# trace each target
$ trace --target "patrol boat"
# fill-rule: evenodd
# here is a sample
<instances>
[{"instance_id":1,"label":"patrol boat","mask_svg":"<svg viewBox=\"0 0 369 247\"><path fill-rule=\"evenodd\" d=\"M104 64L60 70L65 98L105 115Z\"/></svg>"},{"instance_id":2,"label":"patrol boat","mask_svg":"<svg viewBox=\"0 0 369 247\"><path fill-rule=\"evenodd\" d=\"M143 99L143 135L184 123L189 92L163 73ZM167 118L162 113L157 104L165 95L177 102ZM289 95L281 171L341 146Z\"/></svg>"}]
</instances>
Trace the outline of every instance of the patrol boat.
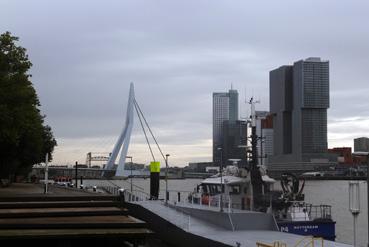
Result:
<instances>
[{"instance_id":1,"label":"patrol boat","mask_svg":"<svg viewBox=\"0 0 369 247\"><path fill-rule=\"evenodd\" d=\"M263 166L258 165L256 125L255 102L252 97L249 102L251 106L251 118L249 122L251 126L251 143L250 158L247 166L242 167L232 166L227 166L224 172L220 163L220 173L210 178L204 180L189 196L189 201L201 204L208 204L209 207L214 206L218 206L222 212L226 206L230 210L237 209L268 213L273 215L280 231L297 234L315 236L334 241L335 239L335 221L332 220L330 205L314 205L304 202L304 196L303 192L305 180L300 181L294 174L288 173L283 174L281 178L281 184L282 190L274 190L274 185L276 181L268 176L266 170Z\"/></svg>"},{"instance_id":2,"label":"patrol boat","mask_svg":"<svg viewBox=\"0 0 369 247\"><path fill-rule=\"evenodd\" d=\"M305 180L300 180L294 175L289 173L283 174L280 181L282 190L274 190L276 181L268 176L265 171L260 171L262 184L261 193L255 198L252 183L251 172L246 169L228 165L222 174L218 174L213 177L203 180L188 197L188 203L206 205L209 207L218 207L220 211L248 210L273 214L280 231L302 235L321 237L328 240L335 241L335 222L332 218L330 205L313 205L304 201L304 196L303 191Z\"/></svg>"}]
</instances>

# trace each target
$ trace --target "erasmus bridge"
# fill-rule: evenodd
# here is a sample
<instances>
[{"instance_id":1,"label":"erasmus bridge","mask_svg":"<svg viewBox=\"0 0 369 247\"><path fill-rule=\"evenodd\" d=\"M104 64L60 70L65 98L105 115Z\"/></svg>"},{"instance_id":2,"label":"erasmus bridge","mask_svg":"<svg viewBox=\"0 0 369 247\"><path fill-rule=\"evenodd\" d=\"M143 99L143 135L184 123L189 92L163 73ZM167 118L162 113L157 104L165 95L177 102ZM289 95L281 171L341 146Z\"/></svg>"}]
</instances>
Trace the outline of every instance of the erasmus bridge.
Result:
<instances>
[{"instance_id":1,"label":"erasmus bridge","mask_svg":"<svg viewBox=\"0 0 369 247\"><path fill-rule=\"evenodd\" d=\"M149 141L147 131L150 134L164 161L166 162L166 158L163 153L148 123L138 103L135 98L134 88L134 84L131 82L130 87L128 101L126 114L125 125L109 157L105 170L112 170L120 153L118 165L116 170L115 177L127 177L131 175L138 176L147 174L141 174L145 171L137 170L126 170L125 167L126 159L131 136L134 119L134 109L136 112L145 137L152 159L155 163L157 160L153 152L152 147ZM146 171L148 176L150 174Z\"/></svg>"},{"instance_id":2,"label":"erasmus bridge","mask_svg":"<svg viewBox=\"0 0 369 247\"><path fill-rule=\"evenodd\" d=\"M77 164L73 167L78 167L78 176L86 178L99 178L103 177L126 178L131 176L138 177L150 177L150 170L144 169L132 169L132 164L127 164L129 167L126 169L126 160L129 147L134 120L136 114L145 137L146 142L151 155L151 162L158 162L161 157L167 166L167 155L164 154L147 121L138 103L135 98L134 85L132 82L130 86L125 120L123 128L111 152L87 152L86 161L85 165L79 165ZM50 168L50 175L54 176L77 177L74 168L70 168L65 166L55 166ZM166 172L171 177L181 178L185 175L181 169L176 168L168 169L167 167ZM188 177L202 178L208 176L201 173L196 173L186 172ZM42 167L34 167L35 174L39 177L43 176ZM97 166L92 166L92 162L107 162L104 168L100 168ZM155 146L158 150L160 154L159 160L155 157L153 149ZM150 144L149 137L153 140L154 144Z\"/></svg>"}]
</instances>

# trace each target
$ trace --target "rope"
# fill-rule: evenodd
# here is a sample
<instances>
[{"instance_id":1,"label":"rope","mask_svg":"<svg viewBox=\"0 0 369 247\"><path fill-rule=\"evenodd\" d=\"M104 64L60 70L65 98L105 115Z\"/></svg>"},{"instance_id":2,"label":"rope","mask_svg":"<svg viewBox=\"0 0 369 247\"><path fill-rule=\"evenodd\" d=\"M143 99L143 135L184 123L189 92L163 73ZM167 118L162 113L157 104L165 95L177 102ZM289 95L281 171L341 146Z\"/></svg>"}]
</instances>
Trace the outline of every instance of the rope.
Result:
<instances>
[{"instance_id":1,"label":"rope","mask_svg":"<svg viewBox=\"0 0 369 247\"><path fill-rule=\"evenodd\" d=\"M151 154L154 162L156 161L151 147L148 139L146 133L145 129L143 125L141 117L137 108L136 103L134 104L136 112L139 118L141 126L145 136L146 141L149 147L150 151Z\"/></svg>"},{"instance_id":2,"label":"rope","mask_svg":"<svg viewBox=\"0 0 369 247\"><path fill-rule=\"evenodd\" d=\"M149 131L157 146L157 147L161 154L165 162L166 159L156 139L151 130L150 125L149 127L147 120L146 122L146 118L145 118L143 113L136 100L137 99L134 99L135 107L136 105L141 114Z\"/></svg>"}]
</instances>

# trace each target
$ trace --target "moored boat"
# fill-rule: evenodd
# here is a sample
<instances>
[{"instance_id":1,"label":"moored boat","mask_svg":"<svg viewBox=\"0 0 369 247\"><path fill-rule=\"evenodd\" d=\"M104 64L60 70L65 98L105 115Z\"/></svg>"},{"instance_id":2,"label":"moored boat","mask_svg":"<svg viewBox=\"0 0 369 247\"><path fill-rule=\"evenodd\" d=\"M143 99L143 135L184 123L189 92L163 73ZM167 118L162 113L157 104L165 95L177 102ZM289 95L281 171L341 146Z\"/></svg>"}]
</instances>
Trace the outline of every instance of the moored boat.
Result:
<instances>
[{"instance_id":1,"label":"moored boat","mask_svg":"<svg viewBox=\"0 0 369 247\"><path fill-rule=\"evenodd\" d=\"M274 186L277 181L269 177L266 173L261 172L262 182L262 191L258 198L253 197L253 187L251 181L251 174L247 169L234 166L228 166L222 174L218 174L213 177L203 180L189 196L188 201L194 204L208 205L210 207L218 207L220 211L245 210L269 213L273 214L280 231L302 235L308 235L316 237L322 237L328 240L335 240L335 222L332 218L330 205L313 205L304 201L303 189L305 184L304 180L300 181L297 177L292 174L284 174L281 179L281 184L282 190L275 190Z\"/></svg>"}]
</instances>

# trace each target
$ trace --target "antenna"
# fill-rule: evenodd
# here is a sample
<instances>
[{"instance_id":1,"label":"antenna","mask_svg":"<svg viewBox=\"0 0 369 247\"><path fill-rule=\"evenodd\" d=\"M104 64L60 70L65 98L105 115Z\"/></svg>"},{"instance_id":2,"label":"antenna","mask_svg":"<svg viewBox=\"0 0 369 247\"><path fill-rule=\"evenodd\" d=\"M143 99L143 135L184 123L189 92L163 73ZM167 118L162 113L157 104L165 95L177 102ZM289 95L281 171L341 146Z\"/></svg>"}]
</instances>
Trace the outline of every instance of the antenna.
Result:
<instances>
[{"instance_id":1,"label":"antenna","mask_svg":"<svg viewBox=\"0 0 369 247\"><path fill-rule=\"evenodd\" d=\"M255 102L254 97L251 97L250 101L248 102L251 106L251 126L254 127L256 126L256 121L255 106L256 103L260 103L259 99L258 101L257 99Z\"/></svg>"}]
</instances>

